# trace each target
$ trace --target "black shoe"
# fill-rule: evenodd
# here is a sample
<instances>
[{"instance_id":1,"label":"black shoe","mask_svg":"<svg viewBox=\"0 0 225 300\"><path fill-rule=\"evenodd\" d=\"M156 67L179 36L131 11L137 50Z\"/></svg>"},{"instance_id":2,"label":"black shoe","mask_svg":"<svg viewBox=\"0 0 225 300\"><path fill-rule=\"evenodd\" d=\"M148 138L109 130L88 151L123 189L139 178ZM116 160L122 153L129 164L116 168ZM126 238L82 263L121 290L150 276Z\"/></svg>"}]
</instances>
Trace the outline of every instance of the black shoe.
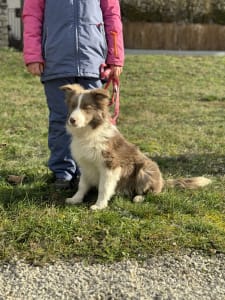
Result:
<instances>
[{"instance_id":1,"label":"black shoe","mask_svg":"<svg viewBox=\"0 0 225 300\"><path fill-rule=\"evenodd\" d=\"M54 183L54 187L58 190L62 190L73 189L73 190L78 188L79 178L79 176L78 176L74 178L73 178L70 180L63 179L61 178L57 178Z\"/></svg>"},{"instance_id":2,"label":"black shoe","mask_svg":"<svg viewBox=\"0 0 225 300\"><path fill-rule=\"evenodd\" d=\"M71 180L68 180L59 178L57 179L56 179L54 183L54 187L58 190L63 190L70 189L71 186L70 181Z\"/></svg>"},{"instance_id":3,"label":"black shoe","mask_svg":"<svg viewBox=\"0 0 225 300\"><path fill-rule=\"evenodd\" d=\"M75 176L77 177L73 177L70 182L70 188L74 190L77 190L78 189L78 185L80 180L80 176Z\"/></svg>"}]
</instances>

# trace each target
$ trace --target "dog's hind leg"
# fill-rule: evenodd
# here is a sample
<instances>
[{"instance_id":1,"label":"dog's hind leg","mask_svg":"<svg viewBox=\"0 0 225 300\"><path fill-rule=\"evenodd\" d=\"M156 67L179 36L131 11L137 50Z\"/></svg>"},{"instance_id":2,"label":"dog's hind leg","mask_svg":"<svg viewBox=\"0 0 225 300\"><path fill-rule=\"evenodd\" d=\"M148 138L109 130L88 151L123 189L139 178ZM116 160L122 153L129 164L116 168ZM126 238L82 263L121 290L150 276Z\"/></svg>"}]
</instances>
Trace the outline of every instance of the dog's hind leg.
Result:
<instances>
[{"instance_id":1,"label":"dog's hind leg","mask_svg":"<svg viewBox=\"0 0 225 300\"><path fill-rule=\"evenodd\" d=\"M144 202L145 198L145 196L143 195L137 195L133 198L133 202L136 203L140 203Z\"/></svg>"},{"instance_id":2,"label":"dog's hind leg","mask_svg":"<svg viewBox=\"0 0 225 300\"><path fill-rule=\"evenodd\" d=\"M164 183L161 173L158 167L154 162L150 162L147 166L148 167L141 168L138 173L136 179L136 187L135 189L136 195L133 199L133 202L138 203L140 203L144 201L145 197L144 195L150 192L154 194L159 194L162 190Z\"/></svg>"},{"instance_id":3,"label":"dog's hind leg","mask_svg":"<svg viewBox=\"0 0 225 300\"><path fill-rule=\"evenodd\" d=\"M80 182L79 180L78 190L74 195L73 197L69 198L66 199L66 203L69 204L78 204L83 202L83 199L86 194L91 187L91 186L82 174L81 173Z\"/></svg>"},{"instance_id":4,"label":"dog's hind leg","mask_svg":"<svg viewBox=\"0 0 225 300\"><path fill-rule=\"evenodd\" d=\"M100 180L98 190L98 198L95 204L91 206L92 211L93 210L99 210L107 207L108 203L108 202L115 193L116 188L118 180L119 180L121 172L121 168L113 169L106 169L104 168L101 173L100 178Z\"/></svg>"}]
</instances>

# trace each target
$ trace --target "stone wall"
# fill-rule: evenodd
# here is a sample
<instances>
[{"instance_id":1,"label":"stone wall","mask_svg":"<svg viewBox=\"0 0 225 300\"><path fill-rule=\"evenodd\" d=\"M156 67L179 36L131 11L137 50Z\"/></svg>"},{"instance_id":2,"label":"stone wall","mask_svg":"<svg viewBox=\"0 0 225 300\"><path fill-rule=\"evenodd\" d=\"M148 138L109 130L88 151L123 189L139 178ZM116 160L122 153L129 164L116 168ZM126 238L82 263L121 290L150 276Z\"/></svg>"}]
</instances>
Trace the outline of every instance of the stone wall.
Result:
<instances>
[{"instance_id":1,"label":"stone wall","mask_svg":"<svg viewBox=\"0 0 225 300\"><path fill-rule=\"evenodd\" d=\"M7 4L6 0L0 0L0 48L3 47L7 47L8 45L8 26L7 28L8 22L7 8Z\"/></svg>"}]
</instances>

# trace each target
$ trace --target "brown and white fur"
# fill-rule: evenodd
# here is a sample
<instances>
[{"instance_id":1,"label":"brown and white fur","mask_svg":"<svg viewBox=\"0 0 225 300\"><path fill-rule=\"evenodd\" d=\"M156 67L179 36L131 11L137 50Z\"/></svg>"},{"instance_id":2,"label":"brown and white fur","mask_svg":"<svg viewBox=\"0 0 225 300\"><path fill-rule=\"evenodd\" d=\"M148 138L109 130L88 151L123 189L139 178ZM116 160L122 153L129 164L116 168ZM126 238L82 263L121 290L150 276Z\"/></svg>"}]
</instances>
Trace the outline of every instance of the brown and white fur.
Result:
<instances>
[{"instance_id":1,"label":"brown and white fur","mask_svg":"<svg viewBox=\"0 0 225 300\"><path fill-rule=\"evenodd\" d=\"M78 164L81 170L81 175L78 190L72 198L67 198L66 203L73 204L77 204L82 202L85 195L91 187L97 187L98 191L98 197L96 203L90 207L94 210L106 208L109 201L114 194L119 193L132 196L134 202L142 202L146 194L151 192L155 194L160 193L166 183L170 186L179 186L190 189L204 186L210 183L210 180L204 177L198 177L182 179L171 179L167 181L163 180L162 175L157 164L147 157L135 146L127 141L121 134L115 126L111 124L110 118L108 110L109 98L108 92L103 89L85 90L79 85L75 84L61 87L66 93L66 102L68 106L69 112L68 120L66 126L68 132L72 135L71 149L72 155Z\"/></svg>"}]
</instances>

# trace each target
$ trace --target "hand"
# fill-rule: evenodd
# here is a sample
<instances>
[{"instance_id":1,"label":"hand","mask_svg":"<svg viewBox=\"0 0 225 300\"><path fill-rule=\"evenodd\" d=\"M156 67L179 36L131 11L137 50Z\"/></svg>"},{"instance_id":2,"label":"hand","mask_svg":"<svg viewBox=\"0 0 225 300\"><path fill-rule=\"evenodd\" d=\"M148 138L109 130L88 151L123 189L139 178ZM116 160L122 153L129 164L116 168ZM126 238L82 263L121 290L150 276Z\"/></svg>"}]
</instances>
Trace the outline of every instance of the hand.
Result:
<instances>
[{"instance_id":1,"label":"hand","mask_svg":"<svg viewBox=\"0 0 225 300\"><path fill-rule=\"evenodd\" d=\"M115 79L119 79L120 76L123 70L123 67L120 66L110 65L111 72L110 73L110 77L114 78Z\"/></svg>"},{"instance_id":2,"label":"hand","mask_svg":"<svg viewBox=\"0 0 225 300\"><path fill-rule=\"evenodd\" d=\"M44 69L44 64L39 62L33 62L35 63L31 63L27 65L27 68L28 72L32 74L33 75L39 76L43 73Z\"/></svg>"}]
</instances>

